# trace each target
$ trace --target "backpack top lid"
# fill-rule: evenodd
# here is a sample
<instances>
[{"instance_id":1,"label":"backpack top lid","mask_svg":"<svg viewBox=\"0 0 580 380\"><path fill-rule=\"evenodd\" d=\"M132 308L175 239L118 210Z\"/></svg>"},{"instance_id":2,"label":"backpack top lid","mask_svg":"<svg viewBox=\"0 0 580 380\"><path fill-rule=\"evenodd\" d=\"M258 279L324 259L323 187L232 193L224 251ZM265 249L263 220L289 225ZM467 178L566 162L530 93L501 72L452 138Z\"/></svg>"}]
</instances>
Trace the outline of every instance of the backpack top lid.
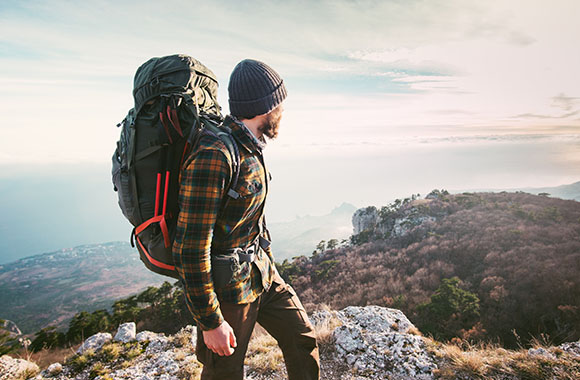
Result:
<instances>
[{"instance_id":1,"label":"backpack top lid","mask_svg":"<svg viewBox=\"0 0 580 380\"><path fill-rule=\"evenodd\" d=\"M169 56L152 58L139 67L135 75L133 94L135 102L135 111L137 115L146 103L161 95L176 94L189 94L202 112L221 116L221 108L217 102L218 83L214 73L200 62L190 56L179 54Z\"/></svg>"}]
</instances>

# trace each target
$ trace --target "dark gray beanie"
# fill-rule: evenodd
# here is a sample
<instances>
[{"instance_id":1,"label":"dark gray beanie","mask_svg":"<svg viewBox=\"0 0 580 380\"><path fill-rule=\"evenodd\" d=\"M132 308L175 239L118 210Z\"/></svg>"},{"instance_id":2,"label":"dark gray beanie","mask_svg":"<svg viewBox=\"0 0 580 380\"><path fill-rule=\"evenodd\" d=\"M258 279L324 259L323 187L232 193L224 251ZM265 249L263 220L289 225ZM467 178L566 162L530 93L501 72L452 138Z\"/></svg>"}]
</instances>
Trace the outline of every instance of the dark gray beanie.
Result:
<instances>
[{"instance_id":1,"label":"dark gray beanie","mask_svg":"<svg viewBox=\"0 0 580 380\"><path fill-rule=\"evenodd\" d=\"M262 62L250 59L246 59L237 64L231 74L228 87L230 114L237 117L252 118L255 116L268 113L281 103L287 97L287 92L282 79L277 72L269 66Z\"/></svg>"}]
</instances>

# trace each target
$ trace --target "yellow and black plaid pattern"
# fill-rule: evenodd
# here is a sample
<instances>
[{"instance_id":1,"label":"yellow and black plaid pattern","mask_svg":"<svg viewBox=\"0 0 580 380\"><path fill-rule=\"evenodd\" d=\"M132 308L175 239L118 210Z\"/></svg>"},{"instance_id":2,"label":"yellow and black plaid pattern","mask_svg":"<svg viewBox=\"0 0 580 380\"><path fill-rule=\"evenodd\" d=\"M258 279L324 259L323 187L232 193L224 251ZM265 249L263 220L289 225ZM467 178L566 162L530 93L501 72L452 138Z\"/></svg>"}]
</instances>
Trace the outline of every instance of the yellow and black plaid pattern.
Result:
<instances>
[{"instance_id":1,"label":"yellow and black plaid pattern","mask_svg":"<svg viewBox=\"0 0 580 380\"><path fill-rule=\"evenodd\" d=\"M260 232L259 226L267 191L266 171L262 160L260 144L246 127L228 117L223 123L231 129L240 151L240 171L238 183L234 189L241 196L236 199L230 199L226 209L219 215L232 175L232 167L230 154L223 142L214 136L204 135L198 146L185 164L182 172L179 199L180 210L177 223L176 235L173 246L173 254L175 266L184 285L187 305L198 325L204 330L216 329L224 320L219 307L219 301L238 304L253 302L270 284L275 271L274 261L270 249L260 251L254 263L240 263L240 269L236 271L231 281L222 288L215 288L211 274L211 252L218 253L237 247L245 248L256 239Z\"/></svg>"}]
</instances>

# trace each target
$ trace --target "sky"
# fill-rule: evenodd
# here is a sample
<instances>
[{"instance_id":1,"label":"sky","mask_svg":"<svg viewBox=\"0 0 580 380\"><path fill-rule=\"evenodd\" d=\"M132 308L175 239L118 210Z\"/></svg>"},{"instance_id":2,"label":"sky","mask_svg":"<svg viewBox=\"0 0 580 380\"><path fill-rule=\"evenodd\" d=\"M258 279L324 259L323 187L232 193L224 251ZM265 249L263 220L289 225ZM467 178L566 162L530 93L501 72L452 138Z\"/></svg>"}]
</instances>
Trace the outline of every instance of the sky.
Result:
<instances>
[{"instance_id":1,"label":"sky","mask_svg":"<svg viewBox=\"0 0 580 380\"><path fill-rule=\"evenodd\" d=\"M18 1L2 0L0 8L0 197L10 190L3 203L31 218L44 220L42 201L59 205L57 213L70 212L69 193L58 189L75 181L90 205L81 218L90 219L90 213L103 214L98 223L107 224L107 209L119 220L109 180L110 160L120 130L115 126L132 106L132 80L137 67L151 57L180 53L191 55L213 70L220 82L219 101L227 115L227 80L235 64L246 57L268 62L283 77L289 93L278 139L270 142L265 155L273 178L268 204L268 217L273 221L291 220L297 215L322 215L346 201L359 207L386 204L392 200L437 188L458 189L542 187L580 181L580 50L578 46L580 2L573 0L538 1L534 0L444 0L220 1ZM0 223L1 236L27 235L6 221ZM115 240L108 227L96 239ZM39 206L29 209L33 198Z\"/></svg>"}]
</instances>

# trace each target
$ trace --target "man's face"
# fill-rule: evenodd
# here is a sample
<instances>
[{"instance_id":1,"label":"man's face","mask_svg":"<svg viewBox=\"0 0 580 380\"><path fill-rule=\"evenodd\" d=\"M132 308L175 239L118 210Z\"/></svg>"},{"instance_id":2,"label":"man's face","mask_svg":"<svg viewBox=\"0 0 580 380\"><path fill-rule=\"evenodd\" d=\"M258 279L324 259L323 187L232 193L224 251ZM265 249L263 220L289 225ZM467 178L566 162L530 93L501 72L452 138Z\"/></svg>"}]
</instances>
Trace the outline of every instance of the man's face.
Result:
<instances>
[{"instance_id":1,"label":"man's face","mask_svg":"<svg viewBox=\"0 0 580 380\"><path fill-rule=\"evenodd\" d=\"M280 123L282 116L283 111L283 107L280 103L280 105L266 115L263 125L259 127L259 131L266 136L271 139L277 138Z\"/></svg>"}]
</instances>

